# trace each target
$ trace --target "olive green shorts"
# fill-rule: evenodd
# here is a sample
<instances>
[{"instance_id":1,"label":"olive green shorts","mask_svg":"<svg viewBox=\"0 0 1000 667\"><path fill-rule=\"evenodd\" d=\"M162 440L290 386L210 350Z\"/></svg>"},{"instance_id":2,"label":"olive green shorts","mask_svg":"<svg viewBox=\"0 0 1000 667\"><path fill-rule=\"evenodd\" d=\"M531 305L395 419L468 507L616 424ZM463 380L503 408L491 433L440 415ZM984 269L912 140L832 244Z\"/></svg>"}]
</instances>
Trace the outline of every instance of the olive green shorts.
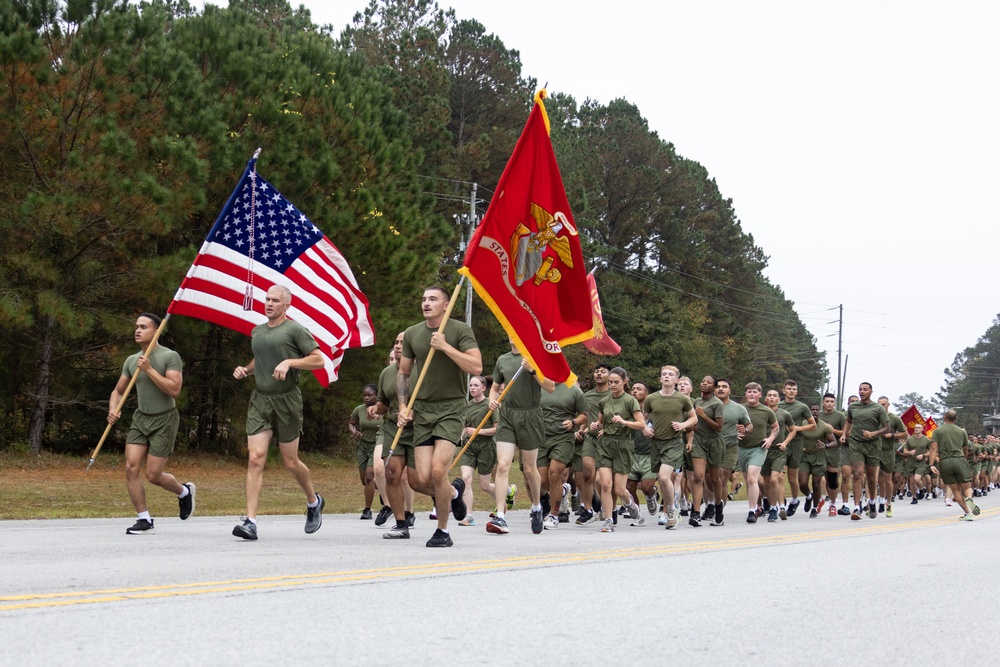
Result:
<instances>
[{"instance_id":1,"label":"olive green shorts","mask_svg":"<svg viewBox=\"0 0 1000 667\"><path fill-rule=\"evenodd\" d=\"M838 449L840 456L840 467L848 467L852 466L854 457L853 451L849 443L847 443L838 445ZM858 462L864 460L859 458Z\"/></svg>"},{"instance_id":2,"label":"olive green shorts","mask_svg":"<svg viewBox=\"0 0 1000 667\"><path fill-rule=\"evenodd\" d=\"M290 443L299 438L302 432L303 419L302 400L300 389L296 387L290 391L274 394L261 392L255 389L250 398L246 423L246 431L248 435L255 435L270 430L279 443Z\"/></svg>"},{"instance_id":3,"label":"olive green shorts","mask_svg":"<svg viewBox=\"0 0 1000 667\"><path fill-rule=\"evenodd\" d=\"M579 471L583 469L583 459L588 457L596 462L597 454L597 444L595 436L588 432L584 437L582 441L575 441L575 446L573 458L573 467L574 471Z\"/></svg>"},{"instance_id":4,"label":"olive green shorts","mask_svg":"<svg viewBox=\"0 0 1000 667\"><path fill-rule=\"evenodd\" d=\"M738 443L730 446L726 446L722 462L721 467L727 470L734 471L738 469L739 461L739 448Z\"/></svg>"},{"instance_id":5,"label":"olive green shorts","mask_svg":"<svg viewBox=\"0 0 1000 667\"><path fill-rule=\"evenodd\" d=\"M413 440L413 427L411 422L403 429L392 455L395 457L403 456L407 466L415 469L415 464L414 449L412 444ZM376 444L383 443L382 458L387 459L390 454L392 443L396 436L397 425L384 422L376 439Z\"/></svg>"},{"instance_id":6,"label":"olive green shorts","mask_svg":"<svg viewBox=\"0 0 1000 667\"><path fill-rule=\"evenodd\" d=\"M505 407L500 410L497 428L494 438L496 442L514 443L521 451L529 451L538 450L545 440L543 414L540 407L524 409Z\"/></svg>"},{"instance_id":7,"label":"olive green shorts","mask_svg":"<svg viewBox=\"0 0 1000 667\"><path fill-rule=\"evenodd\" d=\"M926 475L931 475L930 467L926 460L921 460L923 461L916 462L912 465L908 474L911 476L918 475L922 477Z\"/></svg>"},{"instance_id":8,"label":"olive green shorts","mask_svg":"<svg viewBox=\"0 0 1000 667\"><path fill-rule=\"evenodd\" d=\"M548 466L551 461L556 461L568 466L573 462L576 441L574 431L566 431L556 434L546 435L542 446L538 449L537 466L539 468Z\"/></svg>"},{"instance_id":9,"label":"olive green shorts","mask_svg":"<svg viewBox=\"0 0 1000 667\"><path fill-rule=\"evenodd\" d=\"M867 467L871 468L878 467L881 462L881 444L877 441L860 441L850 438L848 440L851 452L851 464L863 463Z\"/></svg>"},{"instance_id":10,"label":"olive green shorts","mask_svg":"<svg viewBox=\"0 0 1000 667\"><path fill-rule=\"evenodd\" d=\"M820 450L823 454L827 468L831 470L838 470L841 465L842 457L839 445L831 447L827 447L822 450Z\"/></svg>"},{"instance_id":11,"label":"olive green shorts","mask_svg":"<svg viewBox=\"0 0 1000 667\"><path fill-rule=\"evenodd\" d=\"M654 480L658 477L652 471L650 465L650 454L637 454L633 452L633 465L628 477L629 481Z\"/></svg>"},{"instance_id":12,"label":"olive green shorts","mask_svg":"<svg viewBox=\"0 0 1000 667\"><path fill-rule=\"evenodd\" d=\"M804 472L817 478L825 475L827 467L827 461L825 452L820 451L810 453L808 452L803 452L802 462L799 468L800 473Z\"/></svg>"},{"instance_id":13,"label":"olive green shorts","mask_svg":"<svg viewBox=\"0 0 1000 667\"><path fill-rule=\"evenodd\" d=\"M790 469L798 469L801 465L803 454L803 445L800 438L795 438L787 446L785 452L785 465Z\"/></svg>"},{"instance_id":14,"label":"olive green shorts","mask_svg":"<svg viewBox=\"0 0 1000 667\"><path fill-rule=\"evenodd\" d=\"M355 453L356 457L356 462L359 469L373 467L374 461L373 457L376 441L367 442L360 438L356 443Z\"/></svg>"},{"instance_id":15,"label":"olive green shorts","mask_svg":"<svg viewBox=\"0 0 1000 667\"><path fill-rule=\"evenodd\" d=\"M470 467L476 469L477 473L481 475L490 475L497 462L497 457L495 441L492 437L479 437L477 436L465 451L460 458L459 465L463 467Z\"/></svg>"},{"instance_id":16,"label":"olive green shorts","mask_svg":"<svg viewBox=\"0 0 1000 667\"><path fill-rule=\"evenodd\" d=\"M685 443L683 435L666 440L651 439L651 445L650 466L652 472L658 476L661 466L665 466L673 470L681 469L684 465Z\"/></svg>"},{"instance_id":17,"label":"olive green shorts","mask_svg":"<svg viewBox=\"0 0 1000 667\"><path fill-rule=\"evenodd\" d=\"M437 401L422 401L417 399L413 408L413 446L428 446L433 445L435 440L447 440L454 444L459 443L464 429L464 417L467 405L466 398L457 398Z\"/></svg>"},{"instance_id":18,"label":"olive green shorts","mask_svg":"<svg viewBox=\"0 0 1000 667\"><path fill-rule=\"evenodd\" d=\"M938 466L942 480L946 485L962 484L971 482L971 471L967 461L961 457L953 457L941 459Z\"/></svg>"},{"instance_id":19,"label":"olive green shorts","mask_svg":"<svg viewBox=\"0 0 1000 667\"><path fill-rule=\"evenodd\" d=\"M890 474L895 472L895 450L892 444L887 445L883 444L881 446L880 467L882 472L885 473Z\"/></svg>"},{"instance_id":20,"label":"olive green shorts","mask_svg":"<svg viewBox=\"0 0 1000 667\"><path fill-rule=\"evenodd\" d=\"M628 475L633 467L633 444L630 437L602 436L598 442L596 466L600 468L611 468L614 474Z\"/></svg>"},{"instance_id":21,"label":"olive green shorts","mask_svg":"<svg viewBox=\"0 0 1000 667\"><path fill-rule=\"evenodd\" d=\"M179 413L176 408L165 412L156 414L147 414L137 410L133 414L133 418L126 437L126 443L131 444L148 445L148 455L163 458L169 457L173 451L179 426Z\"/></svg>"},{"instance_id":22,"label":"olive green shorts","mask_svg":"<svg viewBox=\"0 0 1000 667\"><path fill-rule=\"evenodd\" d=\"M787 457L787 451L782 451L778 446L773 446L766 451L765 463L762 466L761 474L766 477L775 472L783 474L786 463Z\"/></svg>"},{"instance_id":23,"label":"olive green shorts","mask_svg":"<svg viewBox=\"0 0 1000 667\"><path fill-rule=\"evenodd\" d=\"M725 457L726 449L725 442L720 434L719 436L702 438L702 445L706 452L707 464L709 468L721 468ZM695 440L695 447L698 447L699 438L696 433Z\"/></svg>"}]
</instances>

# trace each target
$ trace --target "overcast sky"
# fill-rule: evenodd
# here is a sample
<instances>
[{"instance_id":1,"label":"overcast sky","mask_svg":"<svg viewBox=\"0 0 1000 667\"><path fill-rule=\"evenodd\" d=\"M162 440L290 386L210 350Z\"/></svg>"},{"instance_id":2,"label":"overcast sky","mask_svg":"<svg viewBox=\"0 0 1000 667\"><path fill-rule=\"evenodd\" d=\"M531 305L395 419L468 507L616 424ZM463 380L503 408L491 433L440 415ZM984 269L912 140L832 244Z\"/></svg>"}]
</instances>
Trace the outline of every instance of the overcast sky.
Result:
<instances>
[{"instance_id":1,"label":"overcast sky","mask_svg":"<svg viewBox=\"0 0 1000 667\"><path fill-rule=\"evenodd\" d=\"M759 2L716 0L712 2L503 1L452 0L439 6L455 8L459 19L474 18L520 53L524 73L560 92L605 103L622 96L637 106L661 138L674 144L680 154L703 164L733 204L744 228L771 259L765 273L783 289L827 356L834 387L837 363L837 306L843 304L847 394L865 380L893 400L911 390L930 397L938 390L956 353L977 341L1000 311L996 293L996 214L991 195L1000 180L1000 41L996 37L1000 8L995 2L852 1L824 2ZM367 4L363 1L306 0L315 22L343 26Z\"/></svg>"}]
</instances>

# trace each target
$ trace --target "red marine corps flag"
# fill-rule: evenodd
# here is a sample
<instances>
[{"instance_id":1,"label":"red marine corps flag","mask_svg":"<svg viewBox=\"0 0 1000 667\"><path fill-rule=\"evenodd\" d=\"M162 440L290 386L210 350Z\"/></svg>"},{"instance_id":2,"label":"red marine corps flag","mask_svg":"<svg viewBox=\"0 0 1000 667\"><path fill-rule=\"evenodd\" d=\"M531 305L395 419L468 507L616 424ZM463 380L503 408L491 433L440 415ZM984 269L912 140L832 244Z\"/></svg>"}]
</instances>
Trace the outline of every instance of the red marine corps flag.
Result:
<instances>
[{"instance_id":1,"label":"red marine corps flag","mask_svg":"<svg viewBox=\"0 0 1000 667\"><path fill-rule=\"evenodd\" d=\"M926 422L915 405L910 405L912 406L902 414L900 418L906 427L910 435L912 435L914 430L914 425L921 425L925 427L925 435L929 435L926 432Z\"/></svg>"},{"instance_id":2,"label":"red marine corps flag","mask_svg":"<svg viewBox=\"0 0 1000 667\"><path fill-rule=\"evenodd\" d=\"M594 337L588 340L583 341L584 346L593 354L608 356L615 356L621 352L621 348L610 336L605 328L595 279L592 271L587 276L588 286L590 293L593 316Z\"/></svg>"},{"instance_id":3,"label":"red marine corps flag","mask_svg":"<svg viewBox=\"0 0 1000 667\"><path fill-rule=\"evenodd\" d=\"M346 260L320 229L256 172L256 153L207 237L168 309L168 314L179 314L207 321L249 335L254 326L266 322L263 303L267 290L276 284L288 287L294 295L287 316L305 327L316 339L324 358L324 366L313 372L323 387L336 380L345 348L373 345L374 335L366 297L361 291Z\"/></svg>"},{"instance_id":4,"label":"red marine corps flag","mask_svg":"<svg viewBox=\"0 0 1000 667\"><path fill-rule=\"evenodd\" d=\"M562 353L561 347L594 337L594 327L590 299L581 247L549 136L549 124L543 102L545 91L541 89L535 98L535 103L522 134L502 175L488 209L469 246L460 273L469 278L478 294L489 307L522 353L545 379L572 384L576 379Z\"/></svg>"}]
</instances>

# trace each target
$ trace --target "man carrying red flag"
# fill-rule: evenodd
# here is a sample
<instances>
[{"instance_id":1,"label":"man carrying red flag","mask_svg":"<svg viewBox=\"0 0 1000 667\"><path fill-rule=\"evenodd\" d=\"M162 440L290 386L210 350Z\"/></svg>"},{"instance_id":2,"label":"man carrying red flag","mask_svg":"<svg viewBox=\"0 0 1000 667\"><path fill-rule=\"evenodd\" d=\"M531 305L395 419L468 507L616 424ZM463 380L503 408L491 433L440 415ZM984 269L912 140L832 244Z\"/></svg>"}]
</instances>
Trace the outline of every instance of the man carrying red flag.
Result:
<instances>
[{"instance_id":1,"label":"man carrying red flag","mask_svg":"<svg viewBox=\"0 0 1000 667\"><path fill-rule=\"evenodd\" d=\"M497 187L496 193L470 244L460 273L467 277L541 379L574 383L575 377L562 354L561 346L586 340L595 334L582 250L549 136L549 124L543 102L546 93L543 89L536 95L534 107Z\"/></svg>"}]
</instances>

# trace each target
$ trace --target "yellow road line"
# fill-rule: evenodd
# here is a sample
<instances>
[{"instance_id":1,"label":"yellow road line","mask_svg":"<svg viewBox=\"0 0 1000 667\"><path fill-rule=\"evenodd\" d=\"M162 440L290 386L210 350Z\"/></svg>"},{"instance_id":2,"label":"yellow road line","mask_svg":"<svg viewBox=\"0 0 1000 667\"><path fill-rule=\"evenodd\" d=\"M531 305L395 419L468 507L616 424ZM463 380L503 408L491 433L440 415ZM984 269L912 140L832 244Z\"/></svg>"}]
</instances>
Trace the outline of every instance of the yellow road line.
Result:
<instances>
[{"instance_id":1,"label":"yellow road line","mask_svg":"<svg viewBox=\"0 0 1000 667\"><path fill-rule=\"evenodd\" d=\"M955 516L931 519L844 526L835 529L795 533L663 544L576 553L542 554L465 562L441 563L294 575L288 575L154 586L70 592L0 596L0 607L0 611L46 608L199 595L280 589L290 589L294 587L424 576L438 574L454 574L529 567L547 567L575 563L658 556L778 545L894 532L955 524ZM982 511L980 519L1000 514L1000 507Z\"/></svg>"}]
</instances>

